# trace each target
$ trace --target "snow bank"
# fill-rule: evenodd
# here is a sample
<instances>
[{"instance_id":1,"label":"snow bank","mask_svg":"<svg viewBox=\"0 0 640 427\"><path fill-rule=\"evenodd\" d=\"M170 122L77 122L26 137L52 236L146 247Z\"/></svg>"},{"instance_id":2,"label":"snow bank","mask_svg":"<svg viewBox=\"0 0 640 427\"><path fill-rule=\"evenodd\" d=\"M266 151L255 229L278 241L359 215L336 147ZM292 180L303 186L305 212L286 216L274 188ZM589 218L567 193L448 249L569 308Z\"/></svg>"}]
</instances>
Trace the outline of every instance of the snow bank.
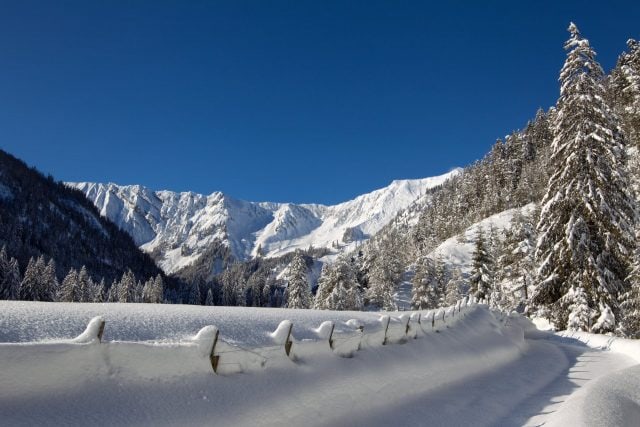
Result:
<instances>
[{"instance_id":1,"label":"snow bank","mask_svg":"<svg viewBox=\"0 0 640 427\"><path fill-rule=\"evenodd\" d=\"M562 408L548 425L563 427L567 425L598 426L608 425L623 426L637 426L640 419L640 365L636 364L607 375L603 375L595 381L590 382L567 400ZM563 331L556 333L557 337L567 342L586 346L619 354L640 363L640 341L583 332Z\"/></svg>"},{"instance_id":2,"label":"snow bank","mask_svg":"<svg viewBox=\"0 0 640 427\"><path fill-rule=\"evenodd\" d=\"M585 332L569 331L563 331L556 334L561 337L574 339L579 341L590 347L599 349L608 350L626 355L640 363L640 340L625 339L623 338L599 334L593 334Z\"/></svg>"},{"instance_id":3,"label":"snow bank","mask_svg":"<svg viewBox=\"0 0 640 427\"><path fill-rule=\"evenodd\" d=\"M103 340L108 341L148 341L168 343L177 343L190 339L200 328L215 324L226 341L252 347L273 345L269 332L275 330L283 319L289 319L294 325L294 335L297 340L317 339L316 327L328 319L336 322L336 332L353 332L353 327L345 323L353 318L367 328L378 327L380 314L369 312L330 312L311 310L199 306L189 305L86 303L37 303L21 301L0 301L0 342L26 342L62 340L80 335L93 317L101 316L106 323Z\"/></svg>"},{"instance_id":4,"label":"snow bank","mask_svg":"<svg viewBox=\"0 0 640 427\"><path fill-rule=\"evenodd\" d=\"M43 424L68 425L201 425L213 422L217 425L354 425L380 410L389 410L396 405L405 405L435 393L443 387L495 369L520 357L523 344L513 339L516 324L498 320L485 307L471 307L432 326L429 322L409 323L417 332L418 339L407 339L406 317L394 312L383 317L376 313L345 313L324 311L240 309L228 320L223 316L233 311L223 307L208 307L206 321L220 320L221 327L192 328L189 334L183 334L186 325L193 325L200 314L185 306L164 306L172 315L160 316L152 305L129 307L133 304L67 304L29 303L24 306L0 302L0 330L5 337L47 337L40 341L0 344L0 412L6 425ZM102 344L79 344L53 339L61 330L82 329L87 320L75 325L77 320L95 312L98 306L106 323ZM286 356L282 345L274 343L268 332L286 328L274 320L282 311L291 322L295 339L292 359ZM344 352L352 358L339 358L343 349L330 350L326 336L320 339L318 329L326 332L327 326L319 327L323 322L335 322L336 347L356 345L363 351ZM252 336L237 332L235 339L242 336L252 343L265 342L266 347L245 347L247 342L224 342L224 331L238 332L231 323L251 325ZM236 365L242 365L245 372L265 366L269 368L246 375L214 375L209 346L218 331L221 336L214 350L220 374L236 372ZM172 340L154 338L147 341L120 341L113 338L145 336L172 328ZM382 346L383 327L388 327L392 341ZM352 318L363 324L363 332L346 324ZM48 324L42 320L51 316L57 320ZM37 329L27 328L25 324L37 325ZM127 323L117 318L125 314ZM17 323L16 311L23 316Z\"/></svg>"}]
</instances>

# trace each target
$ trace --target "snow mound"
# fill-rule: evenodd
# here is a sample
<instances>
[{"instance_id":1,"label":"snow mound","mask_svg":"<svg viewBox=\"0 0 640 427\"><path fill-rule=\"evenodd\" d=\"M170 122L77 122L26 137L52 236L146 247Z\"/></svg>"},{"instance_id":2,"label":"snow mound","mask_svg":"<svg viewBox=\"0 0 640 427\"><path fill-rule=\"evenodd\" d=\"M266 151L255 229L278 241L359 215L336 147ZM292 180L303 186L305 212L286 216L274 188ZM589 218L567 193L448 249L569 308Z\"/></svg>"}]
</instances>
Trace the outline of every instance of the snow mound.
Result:
<instances>
[{"instance_id":1,"label":"snow mound","mask_svg":"<svg viewBox=\"0 0 640 427\"><path fill-rule=\"evenodd\" d=\"M104 330L105 320L100 316L96 316L90 320L88 325L84 332L76 338L71 341L77 343L91 343L100 342Z\"/></svg>"},{"instance_id":2,"label":"snow mound","mask_svg":"<svg viewBox=\"0 0 640 427\"><path fill-rule=\"evenodd\" d=\"M4 337L22 338L22 343L0 343L0 407L5 425L204 425L215 419L215 425L357 425L379 410L437 394L441 388L510 362L520 357L521 349L504 333L508 328L483 307L472 307L433 326L412 324L418 337L397 346L393 340L382 346L383 327L387 326L389 334L406 334L405 323L411 314L345 313L328 311L239 309L231 319L224 317L233 312L223 307L203 307L204 312L185 306L163 306L170 314L160 316L153 305L119 304L0 303L0 330ZM95 336L97 320L90 321L99 310L106 323L102 344L88 345L50 340L90 324L91 336ZM292 358L287 356L282 345L274 346L270 330L279 343L292 324L296 337ZM319 338L318 330L327 331L329 322L335 323L333 348L329 345L326 334ZM235 322L250 326L245 334L232 327ZM239 345L232 344L223 331L229 331L235 339L243 338ZM227 375L261 369L260 374ZM153 338L145 341L123 341L135 337ZM364 334L352 328L357 324L364 326ZM261 341L266 347L245 347ZM209 324L197 328L195 319ZM213 347L213 340L219 331L219 339Z\"/></svg>"}]
</instances>

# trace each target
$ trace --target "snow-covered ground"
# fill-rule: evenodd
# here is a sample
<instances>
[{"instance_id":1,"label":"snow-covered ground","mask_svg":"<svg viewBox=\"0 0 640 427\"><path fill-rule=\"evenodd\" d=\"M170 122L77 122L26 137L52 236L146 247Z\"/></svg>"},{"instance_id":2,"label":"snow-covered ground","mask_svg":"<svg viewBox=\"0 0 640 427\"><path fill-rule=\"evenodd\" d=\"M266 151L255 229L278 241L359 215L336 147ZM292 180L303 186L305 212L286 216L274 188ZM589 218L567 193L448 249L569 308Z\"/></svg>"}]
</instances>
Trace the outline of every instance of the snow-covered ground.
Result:
<instances>
[{"instance_id":1,"label":"snow-covered ground","mask_svg":"<svg viewBox=\"0 0 640 427\"><path fill-rule=\"evenodd\" d=\"M126 304L77 304L10 302L0 301L0 425L266 425L383 426L394 425L536 425L545 424L637 425L639 375L637 361L616 349L635 345L620 343L605 350L591 348L579 340L539 331L527 320L515 315L506 317L489 312L484 306L472 306L432 328L430 314L422 312L420 327L415 315L405 340L407 313L375 313ZM193 336L205 325L217 325L222 341L219 363L245 363L240 356L254 353L266 359L239 372L231 367L226 374L214 375L208 355L212 328ZM69 340L83 331L90 319L99 314L106 322L103 343L74 343ZM334 347L339 353L342 346L351 348L340 357L328 346L328 321L337 321ZM291 320L294 342L290 358L286 356L282 345L289 325L281 320ZM389 345L382 345L386 316L391 316ZM361 339L357 324L364 325L365 339Z\"/></svg>"},{"instance_id":2,"label":"snow-covered ground","mask_svg":"<svg viewBox=\"0 0 640 427\"><path fill-rule=\"evenodd\" d=\"M452 267L459 268L464 272L468 272L471 268L472 258L477 231L481 228L486 237L492 226L497 233L502 233L509 228L513 217L518 212L526 215L531 213L536 205L532 203L525 206L504 211L486 218L468 227L461 235L450 238L443 242L431 252L430 256L435 259L439 257L447 264Z\"/></svg>"}]
</instances>

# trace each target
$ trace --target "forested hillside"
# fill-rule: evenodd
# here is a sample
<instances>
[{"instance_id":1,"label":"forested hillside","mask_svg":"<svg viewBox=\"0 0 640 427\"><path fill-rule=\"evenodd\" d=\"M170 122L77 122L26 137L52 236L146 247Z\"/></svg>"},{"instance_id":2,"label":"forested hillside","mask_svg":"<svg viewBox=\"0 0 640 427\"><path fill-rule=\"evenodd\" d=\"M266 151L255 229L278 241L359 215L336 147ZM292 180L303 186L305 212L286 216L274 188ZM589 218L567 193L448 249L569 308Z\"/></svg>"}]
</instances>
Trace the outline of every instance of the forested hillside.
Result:
<instances>
[{"instance_id":1,"label":"forested hillside","mask_svg":"<svg viewBox=\"0 0 640 427\"><path fill-rule=\"evenodd\" d=\"M130 237L111 222L102 217L82 193L56 181L51 177L47 177L4 151L0 150L0 249L0 298L49 301L58 299L73 301L97 301L106 299L113 282L125 277L136 287L137 281L155 277L160 278L164 275L150 257L139 250ZM64 292L63 279L68 276L71 282L67 281L68 286L75 289Z\"/></svg>"},{"instance_id":2,"label":"forested hillside","mask_svg":"<svg viewBox=\"0 0 640 427\"><path fill-rule=\"evenodd\" d=\"M364 265L372 266L364 272L365 280L380 288L375 294L388 294L399 283L406 268L414 269L414 304L426 308L443 305L447 292L470 293L501 309L516 309L550 318L557 327L636 336L640 333L640 301L637 239L638 219L638 152L640 124L640 47L634 39L627 42L628 50L621 55L615 68L607 76L596 59L590 44L573 23L569 29L571 37L566 43L567 58L560 75L560 95L557 105L545 112L540 110L522 131L514 132L504 141L498 140L487 155L433 191L432 203L424 206L416 223L403 212L364 247ZM510 225L502 229L480 227L474 239L472 270L466 276L447 265L431 252L444 240L456 236L471 225L490 215L529 204L536 203L538 207L525 215L514 215ZM363 294L373 294L370 284Z\"/></svg>"}]
</instances>

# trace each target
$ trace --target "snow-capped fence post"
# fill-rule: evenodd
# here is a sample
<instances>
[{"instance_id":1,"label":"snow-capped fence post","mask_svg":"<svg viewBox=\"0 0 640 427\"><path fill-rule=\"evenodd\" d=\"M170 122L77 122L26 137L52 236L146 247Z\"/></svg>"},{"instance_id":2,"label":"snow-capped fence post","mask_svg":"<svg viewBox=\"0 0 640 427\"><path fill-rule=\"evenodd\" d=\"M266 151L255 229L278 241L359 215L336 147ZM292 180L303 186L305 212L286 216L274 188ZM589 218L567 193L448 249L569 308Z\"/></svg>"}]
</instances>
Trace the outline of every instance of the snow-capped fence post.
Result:
<instances>
[{"instance_id":1,"label":"snow-capped fence post","mask_svg":"<svg viewBox=\"0 0 640 427\"><path fill-rule=\"evenodd\" d=\"M285 352L288 357L290 357L291 350L293 342L291 339L291 335L293 326L293 323L290 323L288 333L284 344Z\"/></svg>"},{"instance_id":2,"label":"snow-capped fence post","mask_svg":"<svg viewBox=\"0 0 640 427\"><path fill-rule=\"evenodd\" d=\"M198 347L198 352L203 359L208 359L214 374L217 374L220 356L214 354L215 352L219 336L219 331L217 327L210 325L202 327L195 336L191 340Z\"/></svg>"},{"instance_id":3,"label":"snow-capped fence post","mask_svg":"<svg viewBox=\"0 0 640 427\"><path fill-rule=\"evenodd\" d=\"M431 321L432 327L432 331L435 327L435 311L432 311L432 323Z\"/></svg>"},{"instance_id":4,"label":"snow-capped fence post","mask_svg":"<svg viewBox=\"0 0 640 427\"><path fill-rule=\"evenodd\" d=\"M417 321L418 327L417 329L420 330L422 330L421 317L421 313L418 313ZM418 332L417 330L414 336L414 339L417 339L418 337Z\"/></svg>"},{"instance_id":5,"label":"snow-capped fence post","mask_svg":"<svg viewBox=\"0 0 640 427\"><path fill-rule=\"evenodd\" d=\"M213 370L217 375L217 370L220 358L220 356L214 354L219 335L219 330L216 329L209 356L210 362Z\"/></svg>"},{"instance_id":6,"label":"snow-capped fence post","mask_svg":"<svg viewBox=\"0 0 640 427\"><path fill-rule=\"evenodd\" d=\"M383 319L384 322L386 319L386 323L384 329L384 338L382 344L382 345L386 345L387 343L387 335L389 327L390 321L390 317L385 315L382 319Z\"/></svg>"},{"instance_id":7,"label":"snow-capped fence post","mask_svg":"<svg viewBox=\"0 0 640 427\"><path fill-rule=\"evenodd\" d=\"M83 333L70 341L73 343L83 344L96 343L101 343L104 331L105 325L105 321L100 315L91 319L87 325Z\"/></svg>"},{"instance_id":8,"label":"snow-capped fence post","mask_svg":"<svg viewBox=\"0 0 640 427\"><path fill-rule=\"evenodd\" d=\"M356 351L358 351L360 350L362 345L362 341L364 337L364 327L365 326L361 325L357 327L357 328L360 333L360 339L357 346Z\"/></svg>"},{"instance_id":9,"label":"snow-capped fence post","mask_svg":"<svg viewBox=\"0 0 640 427\"><path fill-rule=\"evenodd\" d=\"M286 356L291 357L291 350L293 343L292 339L292 335L293 323L289 320L282 320L279 324L275 331L270 334L271 337L277 345L283 345L285 352Z\"/></svg>"}]
</instances>

